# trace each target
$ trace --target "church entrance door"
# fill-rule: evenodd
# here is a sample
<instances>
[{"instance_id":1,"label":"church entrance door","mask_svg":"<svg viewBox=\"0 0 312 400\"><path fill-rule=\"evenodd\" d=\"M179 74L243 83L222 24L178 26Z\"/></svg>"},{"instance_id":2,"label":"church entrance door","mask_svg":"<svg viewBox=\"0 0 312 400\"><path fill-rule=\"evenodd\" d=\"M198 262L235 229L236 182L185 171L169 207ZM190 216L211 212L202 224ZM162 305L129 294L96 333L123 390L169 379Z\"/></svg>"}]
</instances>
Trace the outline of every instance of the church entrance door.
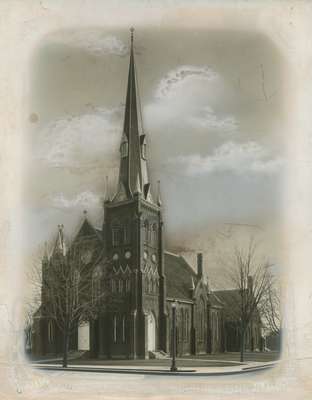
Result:
<instances>
[{"instance_id":1,"label":"church entrance door","mask_svg":"<svg viewBox=\"0 0 312 400\"><path fill-rule=\"evenodd\" d=\"M89 336L90 330L89 322L85 322L87 323L81 324L78 328L78 350L90 350L90 340Z\"/></svg>"},{"instance_id":2,"label":"church entrance door","mask_svg":"<svg viewBox=\"0 0 312 400\"><path fill-rule=\"evenodd\" d=\"M152 351L156 350L156 323L154 315L151 311L148 315L147 321L148 327L147 325L148 341L148 351Z\"/></svg>"}]
</instances>

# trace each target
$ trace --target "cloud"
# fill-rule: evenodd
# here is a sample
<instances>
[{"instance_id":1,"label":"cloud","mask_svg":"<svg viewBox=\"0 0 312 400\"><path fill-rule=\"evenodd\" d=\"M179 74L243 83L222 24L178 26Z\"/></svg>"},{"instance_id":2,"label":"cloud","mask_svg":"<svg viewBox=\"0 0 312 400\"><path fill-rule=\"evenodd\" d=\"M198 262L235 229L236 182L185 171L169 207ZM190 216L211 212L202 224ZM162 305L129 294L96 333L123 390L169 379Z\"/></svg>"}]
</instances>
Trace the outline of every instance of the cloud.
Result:
<instances>
[{"instance_id":1,"label":"cloud","mask_svg":"<svg viewBox=\"0 0 312 400\"><path fill-rule=\"evenodd\" d=\"M99 163L99 159L105 159L110 162L114 161L115 152L117 149L120 138L121 126L121 116L120 109L112 109L94 108L83 114L75 116L69 115L50 122L39 132L38 139L35 146L34 153L34 157L50 167L77 168L95 166Z\"/></svg>"},{"instance_id":2,"label":"cloud","mask_svg":"<svg viewBox=\"0 0 312 400\"><path fill-rule=\"evenodd\" d=\"M226 133L232 133L237 130L238 124L236 119L233 115L221 116L217 116L213 109L208 106L204 106L198 115L189 117L189 122L192 126L204 129L205 131L208 129L212 129Z\"/></svg>"},{"instance_id":3,"label":"cloud","mask_svg":"<svg viewBox=\"0 0 312 400\"><path fill-rule=\"evenodd\" d=\"M162 79L160 81L156 89L155 96L156 98L161 99L171 97L177 94L185 83L194 82L210 81L215 80L219 78L219 76L214 70L207 66L200 66L184 65L172 70Z\"/></svg>"},{"instance_id":4,"label":"cloud","mask_svg":"<svg viewBox=\"0 0 312 400\"><path fill-rule=\"evenodd\" d=\"M111 35L107 35L98 31L91 31L78 31L64 34L62 33L53 36L53 41L59 43L76 48L82 49L94 54L98 55L102 54L106 55L111 54L109 55L125 56L129 51L129 46L124 44L122 41L115 36Z\"/></svg>"},{"instance_id":5,"label":"cloud","mask_svg":"<svg viewBox=\"0 0 312 400\"><path fill-rule=\"evenodd\" d=\"M235 116L228 113L224 108L224 94L226 91L222 77L215 71L211 68L207 66L200 66L184 65L171 70L160 80L155 88L152 101L144 107L144 112L149 130L161 129L166 127L170 122L170 127L183 130L192 128L194 133L206 133L209 128L217 133L233 133L236 129L238 124ZM216 114L215 109L221 110Z\"/></svg>"},{"instance_id":6,"label":"cloud","mask_svg":"<svg viewBox=\"0 0 312 400\"><path fill-rule=\"evenodd\" d=\"M279 171L284 161L279 157L272 157L269 151L255 142L251 141L239 144L231 141L229 141L214 149L213 155L202 156L198 154L193 154L185 156L179 156L169 160L169 164L174 164L185 170L188 175L199 175L217 172L230 172L241 175L244 174L273 174Z\"/></svg>"},{"instance_id":7,"label":"cloud","mask_svg":"<svg viewBox=\"0 0 312 400\"><path fill-rule=\"evenodd\" d=\"M97 195L90 191L85 191L81 193L80 193L76 196L70 199L66 198L63 193L60 193L54 196L51 200L52 204L54 207L63 209L65 208L84 207L88 208L98 206L100 205L100 199Z\"/></svg>"}]
</instances>

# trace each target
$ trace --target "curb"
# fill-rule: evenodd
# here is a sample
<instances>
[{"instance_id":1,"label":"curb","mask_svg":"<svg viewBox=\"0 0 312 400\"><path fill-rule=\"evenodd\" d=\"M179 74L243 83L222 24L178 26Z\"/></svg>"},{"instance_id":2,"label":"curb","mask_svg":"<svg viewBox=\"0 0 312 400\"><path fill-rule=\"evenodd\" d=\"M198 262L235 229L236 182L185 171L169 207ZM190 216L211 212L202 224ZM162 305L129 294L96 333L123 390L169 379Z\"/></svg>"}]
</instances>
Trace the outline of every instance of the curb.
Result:
<instances>
[{"instance_id":1,"label":"curb","mask_svg":"<svg viewBox=\"0 0 312 400\"><path fill-rule=\"evenodd\" d=\"M56 371L83 372L107 373L147 375L153 375L160 376L158 375L171 376L217 376L234 375L260 371L273 368L276 365L271 363L270 364L251 367L246 367L239 370L230 371L210 372L198 371L195 369L186 369L175 372L171 372L168 370L161 370L157 369L153 370L138 369L106 368L104 367L100 368L90 367L86 368L80 367L69 367L65 368L57 366L51 366L33 365L31 366L39 370Z\"/></svg>"}]
</instances>

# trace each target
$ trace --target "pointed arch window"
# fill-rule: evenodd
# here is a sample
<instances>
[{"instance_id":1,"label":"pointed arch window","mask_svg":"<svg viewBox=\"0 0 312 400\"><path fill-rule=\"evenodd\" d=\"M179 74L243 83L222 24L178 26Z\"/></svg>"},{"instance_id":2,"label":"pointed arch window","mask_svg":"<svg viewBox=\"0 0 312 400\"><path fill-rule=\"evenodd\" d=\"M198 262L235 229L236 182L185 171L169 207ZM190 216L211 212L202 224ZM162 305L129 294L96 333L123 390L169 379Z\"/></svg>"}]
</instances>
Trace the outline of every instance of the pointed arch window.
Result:
<instances>
[{"instance_id":1,"label":"pointed arch window","mask_svg":"<svg viewBox=\"0 0 312 400\"><path fill-rule=\"evenodd\" d=\"M203 341L205 336L205 304L203 300L202 298L199 304L198 321L198 335L199 341Z\"/></svg>"},{"instance_id":2,"label":"pointed arch window","mask_svg":"<svg viewBox=\"0 0 312 400\"><path fill-rule=\"evenodd\" d=\"M203 315L202 310L200 310L199 315L199 329L198 336L200 341L202 341L202 334L203 328L202 319L203 319L202 315L202 313Z\"/></svg>"},{"instance_id":3,"label":"pointed arch window","mask_svg":"<svg viewBox=\"0 0 312 400\"><path fill-rule=\"evenodd\" d=\"M123 231L124 231L123 240L124 238L124 244L130 244L131 239L130 238L130 226L128 221L126 221Z\"/></svg>"},{"instance_id":4,"label":"pointed arch window","mask_svg":"<svg viewBox=\"0 0 312 400\"><path fill-rule=\"evenodd\" d=\"M118 226L113 226L112 229L112 246L115 247L119 245L120 243L120 227Z\"/></svg>"},{"instance_id":5,"label":"pointed arch window","mask_svg":"<svg viewBox=\"0 0 312 400\"><path fill-rule=\"evenodd\" d=\"M116 283L115 279L112 279L111 282L111 289L112 293L115 293L116 291Z\"/></svg>"},{"instance_id":6,"label":"pointed arch window","mask_svg":"<svg viewBox=\"0 0 312 400\"><path fill-rule=\"evenodd\" d=\"M131 291L130 290L130 280L131 279L127 278L125 284L126 293L127 292Z\"/></svg>"},{"instance_id":7,"label":"pointed arch window","mask_svg":"<svg viewBox=\"0 0 312 400\"><path fill-rule=\"evenodd\" d=\"M113 320L113 339L114 343L117 343L117 317L118 316L114 315Z\"/></svg>"},{"instance_id":8,"label":"pointed arch window","mask_svg":"<svg viewBox=\"0 0 312 400\"><path fill-rule=\"evenodd\" d=\"M187 310L185 310L185 340L188 341L189 341L189 328L190 330L189 325L189 311Z\"/></svg>"},{"instance_id":9,"label":"pointed arch window","mask_svg":"<svg viewBox=\"0 0 312 400\"><path fill-rule=\"evenodd\" d=\"M146 142L144 142L142 146L142 157L145 159L147 159L147 149L146 151L147 147Z\"/></svg>"},{"instance_id":10,"label":"pointed arch window","mask_svg":"<svg viewBox=\"0 0 312 400\"><path fill-rule=\"evenodd\" d=\"M123 286L123 280L121 279L119 279L118 284L118 292L121 293L123 292L123 288L124 284Z\"/></svg>"},{"instance_id":11,"label":"pointed arch window","mask_svg":"<svg viewBox=\"0 0 312 400\"><path fill-rule=\"evenodd\" d=\"M147 275L145 278L145 292L148 293L149 289L149 279Z\"/></svg>"},{"instance_id":12,"label":"pointed arch window","mask_svg":"<svg viewBox=\"0 0 312 400\"><path fill-rule=\"evenodd\" d=\"M92 301L94 305L99 299L101 295L101 280L103 273L102 274L102 269L100 265L96 266L92 274Z\"/></svg>"},{"instance_id":13,"label":"pointed arch window","mask_svg":"<svg viewBox=\"0 0 312 400\"><path fill-rule=\"evenodd\" d=\"M155 246L157 243L157 225L155 222L152 226L152 242Z\"/></svg>"},{"instance_id":14,"label":"pointed arch window","mask_svg":"<svg viewBox=\"0 0 312 400\"><path fill-rule=\"evenodd\" d=\"M48 325L48 341L49 343L53 343L54 341L55 332L54 323L52 320L49 320Z\"/></svg>"},{"instance_id":15,"label":"pointed arch window","mask_svg":"<svg viewBox=\"0 0 312 400\"><path fill-rule=\"evenodd\" d=\"M128 156L128 140L126 135L124 134L122 138L122 141L120 146L120 150L121 158L124 158Z\"/></svg>"},{"instance_id":16,"label":"pointed arch window","mask_svg":"<svg viewBox=\"0 0 312 400\"><path fill-rule=\"evenodd\" d=\"M141 153L142 158L145 160L147 159L147 148L146 141L146 137L144 134L140 136Z\"/></svg>"},{"instance_id":17,"label":"pointed arch window","mask_svg":"<svg viewBox=\"0 0 312 400\"><path fill-rule=\"evenodd\" d=\"M148 220L145 220L144 223L144 242L147 243L149 242L149 225Z\"/></svg>"},{"instance_id":18,"label":"pointed arch window","mask_svg":"<svg viewBox=\"0 0 312 400\"><path fill-rule=\"evenodd\" d=\"M126 317L127 316L123 315L122 320L122 342L125 343L126 341Z\"/></svg>"},{"instance_id":19,"label":"pointed arch window","mask_svg":"<svg viewBox=\"0 0 312 400\"><path fill-rule=\"evenodd\" d=\"M148 293L152 293L152 278L148 278Z\"/></svg>"}]
</instances>

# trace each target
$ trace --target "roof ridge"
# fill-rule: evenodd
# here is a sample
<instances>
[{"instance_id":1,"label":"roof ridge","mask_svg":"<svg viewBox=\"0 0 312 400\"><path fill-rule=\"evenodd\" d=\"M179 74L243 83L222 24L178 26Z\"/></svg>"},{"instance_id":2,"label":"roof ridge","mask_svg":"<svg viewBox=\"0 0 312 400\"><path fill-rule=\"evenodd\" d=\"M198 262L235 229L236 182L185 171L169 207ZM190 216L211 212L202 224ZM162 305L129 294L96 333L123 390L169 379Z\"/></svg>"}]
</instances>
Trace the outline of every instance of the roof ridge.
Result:
<instances>
[{"instance_id":1,"label":"roof ridge","mask_svg":"<svg viewBox=\"0 0 312 400\"><path fill-rule=\"evenodd\" d=\"M197 277L197 275L194 269L193 268L185 258L183 255L181 255L179 256L190 270L191 271L193 275Z\"/></svg>"},{"instance_id":2,"label":"roof ridge","mask_svg":"<svg viewBox=\"0 0 312 400\"><path fill-rule=\"evenodd\" d=\"M74 243L77 239L85 223L86 224L92 229L94 235L100 240L102 240L103 239L99 236L99 232L97 232L97 230L90 221L89 218L85 217L84 218L79 225L77 223L78 228L75 229L76 233L75 232L73 241Z\"/></svg>"},{"instance_id":3,"label":"roof ridge","mask_svg":"<svg viewBox=\"0 0 312 400\"><path fill-rule=\"evenodd\" d=\"M182 260L184 263L190 270L196 277L197 275L193 268L192 267L184 257L183 255L179 255L165 250L164 254L165 253L171 255Z\"/></svg>"},{"instance_id":4,"label":"roof ridge","mask_svg":"<svg viewBox=\"0 0 312 400\"><path fill-rule=\"evenodd\" d=\"M225 304L225 302L223 302L214 292L210 293L222 304Z\"/></svg>"},{"instance_id":5,"label":"roof ridge","mask_svg":"<svg viewBox=\"0 0 312 400\"><path fill-rule=\"evenodd\" d=\"M164 253L167 254L174 256L178 258L182 258L182 256L175 253L170 252L166 250L165 249Z\"/></svg>"}]
</instances>

